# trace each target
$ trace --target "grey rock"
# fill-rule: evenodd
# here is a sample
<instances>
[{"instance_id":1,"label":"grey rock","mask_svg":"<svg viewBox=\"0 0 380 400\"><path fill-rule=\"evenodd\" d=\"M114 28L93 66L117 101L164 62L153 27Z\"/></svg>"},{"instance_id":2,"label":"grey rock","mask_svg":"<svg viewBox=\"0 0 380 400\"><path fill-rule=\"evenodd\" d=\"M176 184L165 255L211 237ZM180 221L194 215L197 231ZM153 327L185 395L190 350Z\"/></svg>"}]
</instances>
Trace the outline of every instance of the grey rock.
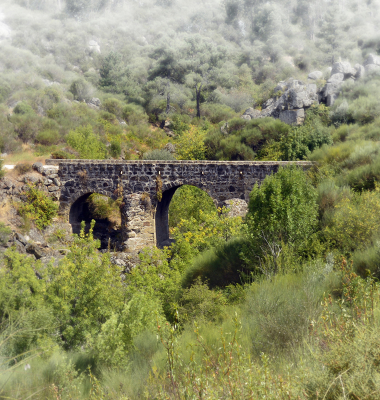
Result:
<instances>
[{"instance_id":1,"label":"grey rock","mask_svg":"<svg viewBox=\"0 0 380 400\"><path fill-rule=\"evenodd\" d=\"M342 82L343 82L344 78L344 74L342 73L334 73L336 74L332 74L330 78L327 81L327 83Z\"/></svg>"},{"instance_id":2,"label":"grey rock","mask_svg":"<svg viewBox=\"0 0 380 400\"><path fill-rule=\"evenodd\" d=\"M53 185L53 180L49 179L45 179L44 181L44 185L47 186L51 185L52 183Z\"/></svg>"},{"instance_id":3,"label":"grey rock","mask_svg":"<svg viewBox=\"0 0 380 400\"><path fill-rule=\"evenodd\" d=\"M283 92L287 90L287 86L286 82L282 81L281 82L280 81L276 87L275 87L273 91L275 94L279 92Z\"/></svg>"},{"instance_id":4,"label":"grey rock","mask_svg":"<svg viewBox=\"0 0 380 400\"><path fill-rule=\"evenodd\" d=\"M25 254L26 252L25 247L22 243L17 240L14 240L14 244L16 248L16 251L22 254Z\"/></svg>"},{"instance_id":5,"label":"grey rock","mask_svg":"<svg viewBox=\"0 0 380 400\"><path fill-rule=\"evenodd\" d=\"M227 135L229 134L228 127L229 127L228 122L226 122L221 126L220 130L222 134Z\"/></svg>"},{"instance_id":6,"label":"grey rock","mask_svg":"<svg viewBox=\"0 0 380 400\"><path fill-rule=\"evenodd\" d=\"M376 65L380 66L380 57L376 55L373 54L369 54L363 65L364 65L365 68L368 65Z\"/></svg>"},{"instance_id":7,"label":"grey rock","mask_svg":"<svg viewBox=\"0 0 380 400\"><path fill-rule=\"evenodd\" d=\"M11 189L15 186L11 179L10 179L6 177L1 180L3 188L6 189Z\"/></svg>"},{"instance_id":8,"label":"grey rock","mask_svg":"<svg viewBox=\"0 0 380 400\"><path fill-rule=\"evenodd\" d=\"M28 244L28 242L26 238L21 234L17 232L15 234L16 241L17 240L24 245L24 246Z\"/></svg>"},{"instance_id":9,"label":"grey rock","mask_svg":"<svg viewBox=\"0 0 380 400\"><path fill-rule=\"evenodd\" d=\"M35 259L40 259L45 256L46 256L46 252L43 250L38 246L34 244L29 244L27 245L26 245L25 249L28 254L31 254L35 256L37 258Z\"/></svg>"},{"instance_id":10,"label":"grey rock","mask_svg":"<svg viewBox=\"0 0 380 400\"><path fill-rule=\"evenodd\" d=\"M23 182L25 183L29 183L34 184L40 182L40 179L38 177L31 175L27 175L23 177Z\"/></svg>"},{"instance_id":11,"label":"grey rock","mask_svg":"<svg viewBox=\"0 0 380 400\"><path fill-rule=\"evenodd\" d=\"M53 181L54 185L58 186L62 185L60 183L60 180L57 178L53 178Z\"/></svg>"},{"instance_id":12,"label":"grey rock","mask_svg":"<svg viewBox=\"0 0 380 400\"><path fill-rule=\"evenodd\" d=\"M35 242L42 244L46 244L45 240L43 236L40 231L34 228L28 232L29 239Z\"/></svg>"},{"instance_id":13,"label":"grey rock","mask_svg":"<svg viewBox=\"0 0 380 400\"><path fill-rule=\"evenodd\" d=\"M365 69L362 65L358 64L354 64L356 65L354 67L356 71L355 78L355 79L359 79L363 77L365 74Z\"/></svg>"},{"instance_id":14,"label":"grey rock","mask_svg":"<svg viewBox=\"0 0 380 400\"><path fill-rule=\"evenodd\" d=\"M89 104L92 104L96 106L97 107L101 107L102 103L101 105L101 102L99 98L92 98L89 102Z\"/></svg>"},{"instance_id":15,"label":"grey rock","mask_svg":"<svg viewBox=\"0 0 380 400\"><path fill-rule=\"evenodd\" d=\"M365 74L368 75L372 75L376 74L376 75L380 73L380 65L374 64L368 64L364 66L365 70Z\"/></svg>"},{"instance_id":16,"label":"grey rock","mask_svg":"<svg viewBox=\"0 0 380 400\"><path fill-rule=\"evenodd\" d=\"M323 73L320 71L315 71L311 72L308 76L308 79L314 80L318 80L323 78Z\"/></svg>"},{"instance_id":17,"label":"grey rock","mask_svg":"<svg viewBox=\"0 0 380 400\"><path fill-rule=\"evenodd\" d=\"M32 167L35 170L40 173L42 173L43 169L43 164L41 162L37 162L33 164Z\"/></svg>"},{"instance_id":18,"label":"grey rock","mask_svg":"<svg viewBox=\"0 0 380 400\"><path fill-rule=\"evenodd\" d=\"M90 40L88 43L88 48L90 53L94 53L101 54L101 50L99 45L97 41L93 40Z\"/></svg>"},{"instance_id":19,"label":"grey rock","mask_svg":"<svg viewBox=\"0 0 380 400\"><path fill-rule=\"evenodd\" d=\"M259 118L261 113L260 111L255 109L251 107L247 109L246 109L243 115L247 115L251 117L251 119Z\"/></svg>"},{"instance_id":20,"label":"grey rock","mask_svg":"<svg viewBox=\"0 0 380 400\"><path fill-rule=\"evenodd\" d=\"M48 175L48 177L49 179L53 179L58 177L58 174L52 174Z\"/></svg>"},{"instance_id":21,"label":"grey rock","mask_svg":"<svg viewBox=\"0 0 380 400\"><path fill-rule=\"evenodd\" d=\"M55 192L59 190L60 188L57 186L49 186L48 189L49 192Z\"/></svg>"},{"instance_id":22,"label":"grey rock","mask_svg":"<svg viewBox=\"0 0 380 400\"><path fill-rule=\"evenodd\" d=\"M329 106L333 105L338 96L340 92L341 87L343 83L343 82L336 81L334 82L330 82L326 84L322 90L322 97L325 101L327 106Z\"/></svg>"},{"instance_id":23,"label":"grey rock","mask_svg":"<svg viewBox=\"0 0 380 400\"><path fill-rule=\"evenodd\" d=\"M175 153L176 149L175 145L169 142L169 143L166 144L164 148L169 152L171 153Z\"/></svg>"},{"instance_id":24,"label":"grey rock","mask_svg":"<svg viewBox=\"0 0 380 400\"><path fill-rule=\"evenodd\" d=\"M355 76L356 72L356 71L351 65L349 62L335 62L332 67L331 76L335 75L336 74L342 74L344 75L344 79L348 79L351 76Z\"/></svg>"},{"instance_id":25,"label":"grey rock","mask_svg":"<svg viewBox=\"0 0 380 400\"><path fill-rule=\"evenodd\" d=\"M280 112L279 119L283 122L290 125L301 125L304 121L305 117L305 113L303 108L299 109L293 110L287 110Z\"/></svg>"},{"instance_id":26,"label":"grey rock","mask_svg":"<svg viewBox=\"0 0 380 400\"><path fill-rule=\"evenodd\" d=\"M251 116L247 115L242 115L241 118L245 120L250 121L252 119Z\"/></svg>"}]
</instances>

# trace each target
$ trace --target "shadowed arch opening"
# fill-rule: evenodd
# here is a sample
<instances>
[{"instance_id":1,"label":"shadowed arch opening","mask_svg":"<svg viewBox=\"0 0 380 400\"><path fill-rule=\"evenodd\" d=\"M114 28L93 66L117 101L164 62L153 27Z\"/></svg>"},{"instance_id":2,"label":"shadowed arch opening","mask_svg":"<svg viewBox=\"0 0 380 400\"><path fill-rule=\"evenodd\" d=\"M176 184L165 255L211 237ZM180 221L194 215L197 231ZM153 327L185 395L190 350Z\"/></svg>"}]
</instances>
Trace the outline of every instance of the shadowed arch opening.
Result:
<instances>
[{"instance_id":1,"label":"shadowed arch opening","mask_svg":"<svg viewBox=\"0 0 380 400\"><path fill-rule=\"evenodd\" d=\"M189 219L192 217L197 220L199 219L200 211L205 212L218 212L214 201L207 192L195 186L189 185L178 185L163 192L161 202L158 203L156 210L155 220L156 230L156 242L158 247L168 246L174 241L170 236L170 228L176 227L182 219Z\"/></svg>"},{"instance_id":2,"label":"shadowed arch opening","mask_svg":"<svg viewBox=\"0 0 380 400\"><path fill-rule=\"evenodd\" d=\"M111 249L119 249L122 245L121 219L120 206L117 199L116 201L105 195L94 193L87 193L78 198L72 205L70 209L69 218L73 233L79 234L80 232L82 220L85 224L85 232L89 232L91 220L95 220L95 224L93 234L95 238L100 240L101 244L101 249L106 249L109 245Z\"/></svg>"}]
</instances>

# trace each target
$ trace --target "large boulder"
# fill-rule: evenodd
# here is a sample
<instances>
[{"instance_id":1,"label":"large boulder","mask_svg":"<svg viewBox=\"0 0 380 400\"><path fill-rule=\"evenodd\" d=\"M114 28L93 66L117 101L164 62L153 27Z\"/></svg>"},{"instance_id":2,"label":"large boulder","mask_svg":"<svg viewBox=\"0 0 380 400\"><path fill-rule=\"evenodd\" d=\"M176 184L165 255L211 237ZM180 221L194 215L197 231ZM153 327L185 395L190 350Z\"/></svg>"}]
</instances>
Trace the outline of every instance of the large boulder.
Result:
<instances>
[{"instance_id":1,"label":"large boulder","mask_svg":"<svg viewBox=\"0 0 380 400\"><path fill-rule=\"evenodd\" d=\"M363 77L365 74L365 69L362 65L358 64L355 64L354 69L355 67L356 72L355 77L354 75L355 79L359 79Z\"/></svg>"},{"instance_id":2,"label":"large boulder","mask_svg":"<svg viewBox=\"0 0 380 400\"><path fill-rule=\"evenodd\" d=\"M314 80L318 80L323 78L323 73L320 71L315 71L311 72L308 76L308 79Z\"/></svg>"},{"instance_id":3,"label":"large boulder","mask_svg":"<svg viewBox=\"0 0 380 400\"><path fill-rule=\"evenodd\" d=\"M334 83L343 82L344 78L344 74L342 73L334 73L336 74L332 74L330 78L327 81L327 83Z\"/></svg>"},{"instance_id":4,"label":"large boulder","mask_svg":"<svg viewBox=\"0 0 380 400\"><path fill-rule=\"evenodd\" d=\"M99 46L98 42L94 40L90 40L88 43L88 47L90 54L94 53L101 54L100 46Z\"/></svg>"},{"instance_id":5,"label":"large boulder","mask_svg":"<svg viewBox=\"0 0 380 400\"><path fill-rule=\"evenodd\" d=\"M254 119L259 117L261 113L260 111L255 109L251 107L247 109L246 109L242 117L250 117L248 118L242 118L244 119L251 120L249 119Z\"/></svg>"},{"instance_id":6,"label":"large boulder","mask_svg":"<svg viewBox=\"0 0 380 400\"><path fill-rule=\"evenodd\" d=\"M368 65L379 65L380 67L380 57L376 55L372 54L369 54L363 65L364 65L364 67Z\"/></svg>"},{"instance_id":7,"label":"large boulder","mask_svg":"<svg viewBox=\"0 0 380 400\"><path fill-rule=\"evenodd\" d=\"M305 117L305 112L303 108L301 108L301 109L281 111L279 117L281 121L290 125L299 125L303 124Z\"/></svg>"},{"instance_id":8,"label":"large boulder","mask_svg":"<svg viewBox=\"0 0 380 400\"><path fill-rule=\"evenodd\" d=\"M327 106L332 106L339 95L341 87L343 83L342 81L337 81L333 82L330 82L326 84L322 90L322 98L326 103Z\"/></svg>"},{"instance_id":9,"label":"large boulder","mask_svg":"<svg viewBox=\"0 0 380 400\"><path fill-rule=\"evenodd\" d=\"M380 73L380 65L374 64L368 64L364 66L365 72L365 74L369 75L378 74Z\"/></svg>"},{"instance_id":10,"label":"large boulder","mask_svg":"<svg viewBox=\"0 0 380 400\"><path fill-rule=\"evenodd\" d=\"M331 75L338 74L342 74L344 75L344 79L347 79L352 76L355 76L356 72L355 68L353 68L349 62L337 62L333 64L332 68Z\"/></svg>"}]
</instances>

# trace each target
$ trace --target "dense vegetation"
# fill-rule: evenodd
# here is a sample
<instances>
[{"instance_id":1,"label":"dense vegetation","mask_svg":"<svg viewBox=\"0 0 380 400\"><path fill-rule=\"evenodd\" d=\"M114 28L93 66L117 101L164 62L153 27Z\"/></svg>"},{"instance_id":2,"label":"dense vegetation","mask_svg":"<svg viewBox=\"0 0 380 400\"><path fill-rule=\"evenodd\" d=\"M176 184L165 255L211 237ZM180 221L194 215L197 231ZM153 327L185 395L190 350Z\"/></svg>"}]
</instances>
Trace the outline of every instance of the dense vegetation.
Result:
<instances>
[{"instance_id":1,"label":"dense vegetation","mask_svg":"<svg viewBox=\"0 0 380 400\"><path fill-rule=\"evenodd\" d=\"M278 80L293 77L303 80L312 69L323 70L339 57L361 63L367 54L379 52L379 2L350 0L323 2L296 0L266 3L249 0L206 1L198 4L176 0L145 1L17 0L3 3L4 20L13 35L0 43L0 149L10 159L44 156L81 158L255 160L313 160L316 164L306 172L290 166L265 179L263 185L252 188L247 218L230 217L227 209L216 209L211 199L196 188L184 186L176 191L170 207L171 246L162 250L148 248L140 253L140 264L126 275L112 261L111 252L98 252L99 242L83 231L66 244L58 233L54 238L69 249L59 263L43 263L9 248L0 266L0 399L93 399L378 399L380 390L379 348L380 274L380 136L380 80L376 75L345 83L337 102L330 108L320 105L309 108L304 125L295 128L270 118L247 121L239 118L246 107L260 107L272 94ZM56 204L32 187L24 204L19 204L19 213L43 230L56 213ZM89 200L93 214L119 225L118 204L94 193ZM6 245L10 230L0 224L0 242Z\"/></svg>"}]
</instances>

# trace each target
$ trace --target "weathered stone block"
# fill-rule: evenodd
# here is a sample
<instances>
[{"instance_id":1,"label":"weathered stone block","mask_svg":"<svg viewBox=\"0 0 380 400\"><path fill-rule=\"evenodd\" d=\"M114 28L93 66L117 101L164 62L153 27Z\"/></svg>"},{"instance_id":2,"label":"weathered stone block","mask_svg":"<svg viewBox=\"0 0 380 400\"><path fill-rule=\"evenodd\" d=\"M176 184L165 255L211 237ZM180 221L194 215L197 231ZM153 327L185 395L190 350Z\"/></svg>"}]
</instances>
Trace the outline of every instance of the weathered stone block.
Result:
<instances>
[{"instance_id":1,"label":"weathered stone block","mask_svg":"<svg viewBox=\"0 0 380 400\"><path fill-rule=\"evenodd\" d=\"M300 125L304 122L305 114L304 109L298 109L296 110L290 110L282 111L280 114L280 119L281 121L290 125Z\"/></svg>"}]
</instances>

